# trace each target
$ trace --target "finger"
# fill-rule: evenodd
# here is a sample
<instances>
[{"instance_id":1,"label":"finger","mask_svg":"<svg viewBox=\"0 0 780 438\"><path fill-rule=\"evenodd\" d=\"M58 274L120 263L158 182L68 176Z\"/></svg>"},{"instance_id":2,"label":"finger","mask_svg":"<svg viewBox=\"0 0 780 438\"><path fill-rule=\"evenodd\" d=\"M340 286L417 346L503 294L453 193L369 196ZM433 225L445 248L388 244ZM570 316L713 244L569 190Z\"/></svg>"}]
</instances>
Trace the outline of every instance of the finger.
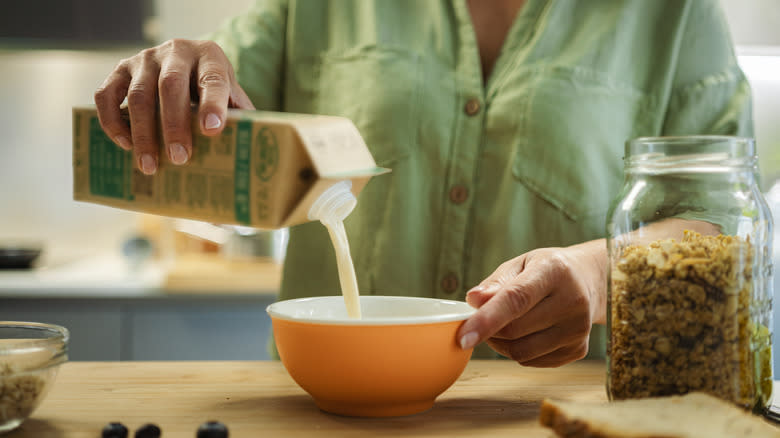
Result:
<instances>
[{"instance_id":1,"label":"finger","mask_svg":"<svg viewBox=\"0 0 780 438\"><path fill-rule=\"evenodd\" d=\"M496 285L490 285L487 290L477 289L473 289L469 291L466 295L466 302L470 305L475 308L480 308L489 300L500 290L500 286Z\"/></svg>"},{"instance_id":2,"label":"finger","mask_svg":"<svg viewBox=\"0 0 780 438\"><path fill-rule=\"evenodd\" d=\"M541 300L535 307L521 318L513 320L493 335L494 338L509 339L518 339L533 333L541 331L555 325L565 326L574 337L589 334L591 322L590 303L586 296L574 288L568 288L561 292L554 291Z\"/></svg>"},{"instance_id":3,"label":"finger","mask_svg":"<svg viewBox=\"0 0 780 438\"><path fill-rule=\"evenodd\" d=\"M521 318L517 318L511 321L494 334L491 338L496 339L512 340L519 339L534 333L542 331L551 327L559 322L559 318L567 316L560 313L567 309L560 307L560 301L548 296L530 311Z\"/></svg>"},{"instance_id":4,"label":"finger","mask_svg":"<svg viewBox=\"0 0 780 438\"><path fill-rule=\"evenodd\" d=\"M234 80L231 89L231 93L229 103L229 107L242 109L253 110L256 108L239 84Z\"/></svg>"},{"instance_id":5,"label":"finger","mask_svg":"<svg viewBox=\"0 0 780 438\"><path fill-rule=\"evenodd\" d=\"M565 346L546 355L524 362L519 363L524 366L544 368L557 367L582 359L587 355L588 349L587 341L576 345Z\"/></svg>"},{"instance_id":6,"label":"finger","mask_svg":"<svg viewBox=\"0 0 780 438\"><path fill-rule=\"evenodd\" d=\"M506 286L474 313L459 329L458 336L462 348L467 349L490 337L512 321L523 316L548 294L548 289L540 270L534 271L525 271L516 277L513 283Z\"/></svg>"},{"instance_id":7,"label":"finger","mask_svg":"<svg viewBox=\"0 0 780 438\"><path fill-rule=\"evenodd\" d=\"M121 116L120 110L120 106L126 96L131 79L125 61L121 61L117 66L97 90L94 95L94 99L96 106L99 122L103 130L117 145L126 150L132 149L131 136L130 128L126 122Z\"/></svg>"},{"instance_id":8,"label":"finger","mask_svg":"<svg viewBox=\"0 0 780 438\"><path fill-rule=\"evenodd\" d=\"M571 354L567 355L561 354L553 357L565 358L569 361L581 359L587 352L588 348L589 332L581 336L572 336L565 327L555 326L517 340L507 340L495 338L491 338L486 341L490 347L499 353L524 365L563 349ZM562 365L561 363L552 366Z\"/></svg>"},{"instance_id":9,"label":"finger","mask_svg":"<svg viewBox=\"0 0 780 438\"><path fill-rule=\"evenodd\" d=\"M550 353L569 344L571 341L562 337L561 329L557 325L544 330L519 339L510 340L500 339L492 337L486 341L494 350L520 363L526 362Z\"/></svg>"},{"instance_id":10,"label":"finger","mask_svg":"<svg viewBox=\"0 0 780 438\"><path fill-rule=\"evenodd\" d=\"M158 151L156 121L157 81L159 73L159 67L150 52L143 52L143 61L133 74L128 93L128 106L131 124L132 141L135 153L136 162L143 173L150 175L156 172L158 160Z\"/></svg>"},{"instance_id":11,"label":"finger","mask_svg":"<svg viewBox=\"0 0 780 438\"><path fill-rule=\"evenodd\" d=\"M552 331L557 337L554 343L563 344L572 344L589 337L592 327L591 320L586 312L573 312L563 317L560 316L559 304L551 304L542 310L540 304L525 316L514 321L495 334L490 339L510 342L531 339L535 336Z\"/></svg>"},{"instance_id":12,"label":"finger","mask_svg":"<svg viewBox=\"0 0 780 438\"><path fill-rule=\"evenodd\" d=\"M192 63L180 57L171 57L161 68L158 83L159 90L161 123L166 151L171 162L178 165L186 163L192 154L192 129L190 85L191 72L193 67Z\"/></svg>"},{"instance_id":13,"label":"finger","mask_svg":"<svg viewBox=\"0 0 780 438\"><path fill-rule=\"evenodd\" d=\"M521 256L503 263L489 276L468 292L483 292L494 293L501 289L505 285L512 283L515 277L521 273L525 268L527 260L527 256Z\"/></svg>"},{"instance_id":14,"label":"finger","mask_svg":"<svg viewBox=\"0 0 780 438\"><path fill-rule=\"evenodd\" d=\"M197 73L197 87L200 105L199 116L201 131L206 135L216 135L222 131L227 112L228 104L231 94L230 64L219 47L213 43L205 47L203 54L198 62Z\"/></svg>"}]
</instances>

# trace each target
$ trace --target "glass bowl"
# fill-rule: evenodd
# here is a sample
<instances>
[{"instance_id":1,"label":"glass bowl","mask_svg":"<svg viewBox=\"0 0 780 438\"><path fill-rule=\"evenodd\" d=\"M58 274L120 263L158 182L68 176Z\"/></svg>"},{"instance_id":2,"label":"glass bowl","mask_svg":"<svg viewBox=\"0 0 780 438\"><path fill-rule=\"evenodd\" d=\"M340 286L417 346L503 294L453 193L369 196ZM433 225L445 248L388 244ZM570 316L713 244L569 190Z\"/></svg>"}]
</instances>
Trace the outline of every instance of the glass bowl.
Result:
<instances>
[{"instance_id":1,"label":"glass bowl","mask_svg":"<svg viewBox=\"0 0 780 438\"><path fill-rule=\"evenodd\" d=\"M0 321L0 435L18 427L38 406L45 397L54 382L59 366L67 360L67 352L69 333L67 329L57 325L29 322Z\"/></svg>"}]
</instances>

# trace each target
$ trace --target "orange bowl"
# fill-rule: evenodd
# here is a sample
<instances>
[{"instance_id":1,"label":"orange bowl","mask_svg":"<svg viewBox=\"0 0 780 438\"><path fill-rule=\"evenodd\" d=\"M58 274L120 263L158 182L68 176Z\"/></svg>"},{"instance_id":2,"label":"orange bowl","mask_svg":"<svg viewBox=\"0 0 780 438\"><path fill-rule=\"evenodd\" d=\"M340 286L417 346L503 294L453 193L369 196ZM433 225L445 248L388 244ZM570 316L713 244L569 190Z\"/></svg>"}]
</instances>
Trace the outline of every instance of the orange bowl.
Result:
<instances>
[{"instance_id":1,"label":"orange bowl","mask_svg":"<svg viewBox=\"0 0 780 438\"><path fill-rule=\"evenodd\" d=\"M360 298L362 319L349 318L341 295L281 301L273 304L266 309L271 318L276 346L282 361L291 377L312 397L319 408L327 412L351 416L381 417L407 415L424 411L432 407L436 398L456 381L469 361L471 350L462 350L456 342L456 333L461 323L475 311L466 302L411 297L365 296Z\"/></svg>"}]
</instances>

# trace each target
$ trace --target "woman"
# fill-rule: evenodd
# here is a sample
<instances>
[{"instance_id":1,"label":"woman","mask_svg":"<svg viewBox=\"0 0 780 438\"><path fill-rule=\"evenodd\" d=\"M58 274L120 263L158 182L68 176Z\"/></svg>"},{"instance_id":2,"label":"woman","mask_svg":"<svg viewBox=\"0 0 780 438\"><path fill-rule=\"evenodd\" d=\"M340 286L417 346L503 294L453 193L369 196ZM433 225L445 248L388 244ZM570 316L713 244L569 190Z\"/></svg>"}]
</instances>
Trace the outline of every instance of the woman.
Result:
<instances>
[{"instance_id":1,"label":"woman","mask_svg":"<svg viewBox=\"0 0 780 438\"><path fill-rule=\"evenodd\" d=\"M651 135L718 134L751 135L750 89L735 59L724 18L715 0L624 1L470 0L343 1L265 0L209 37L212 41L170 41L120 62L95 95L102 127L122 148L134 150L140 169L152 175L157 166L156 104L162 121L164 149L172 162L184 165L193 153L188 116L190 99L199 100L200 129L209 136L221 131L227 107L340 115L353 119L380 166L393 168L393 173L371 180L346 223L361 292L465 299L479 309L459 330L460 343L465 349L485 341L497 352L528 366L558 366L585 356L592 323L605 323L607 254L603 238L608 205L621 186L623 144L628 138ZM292 228L280 298L332 294L339 290L335 260L325 228L315 222ZM123 125L117 110L126 96L132 126ZM490 354L479 346L478 356Z\"/></svg>"}]
</instances>

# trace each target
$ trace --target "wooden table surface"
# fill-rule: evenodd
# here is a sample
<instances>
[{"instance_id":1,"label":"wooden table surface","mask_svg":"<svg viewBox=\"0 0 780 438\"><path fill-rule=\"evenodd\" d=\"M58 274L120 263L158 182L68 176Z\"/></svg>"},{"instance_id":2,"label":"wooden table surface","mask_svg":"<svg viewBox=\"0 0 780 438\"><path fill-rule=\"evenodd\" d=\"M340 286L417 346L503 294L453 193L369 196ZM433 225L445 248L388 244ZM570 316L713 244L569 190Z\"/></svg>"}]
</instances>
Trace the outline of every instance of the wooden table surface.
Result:
<instances>
[{"instance_id":1,"label":"wooden table surface","mask_svg":"<svg viewBox=\"0 0 780 438\"><path fill-rule=\"evenodd\" d=\"M319 437L413 436L436 437L472 436L526 438L552 436L551 432L538 424L539 403L546 397L574 400L605 400L605 363L583 361L555 369L523 368L512 361L495 361L471 361L459 380L438 398L433 408L423 413L399 418L350 418L325 413L319 410L310 398L288 375L280 362L270 361L244 362L73 362L63 365L52 390L42 404L21 427L5 436L9 438L96 438L105 424L112 421L120 421L130 428L130 438L139 426L151 422L161 427L164 437L194 437L198 424L210 420L222 421L230 430L230 437Z\"/></svg>"}]
</instances>

